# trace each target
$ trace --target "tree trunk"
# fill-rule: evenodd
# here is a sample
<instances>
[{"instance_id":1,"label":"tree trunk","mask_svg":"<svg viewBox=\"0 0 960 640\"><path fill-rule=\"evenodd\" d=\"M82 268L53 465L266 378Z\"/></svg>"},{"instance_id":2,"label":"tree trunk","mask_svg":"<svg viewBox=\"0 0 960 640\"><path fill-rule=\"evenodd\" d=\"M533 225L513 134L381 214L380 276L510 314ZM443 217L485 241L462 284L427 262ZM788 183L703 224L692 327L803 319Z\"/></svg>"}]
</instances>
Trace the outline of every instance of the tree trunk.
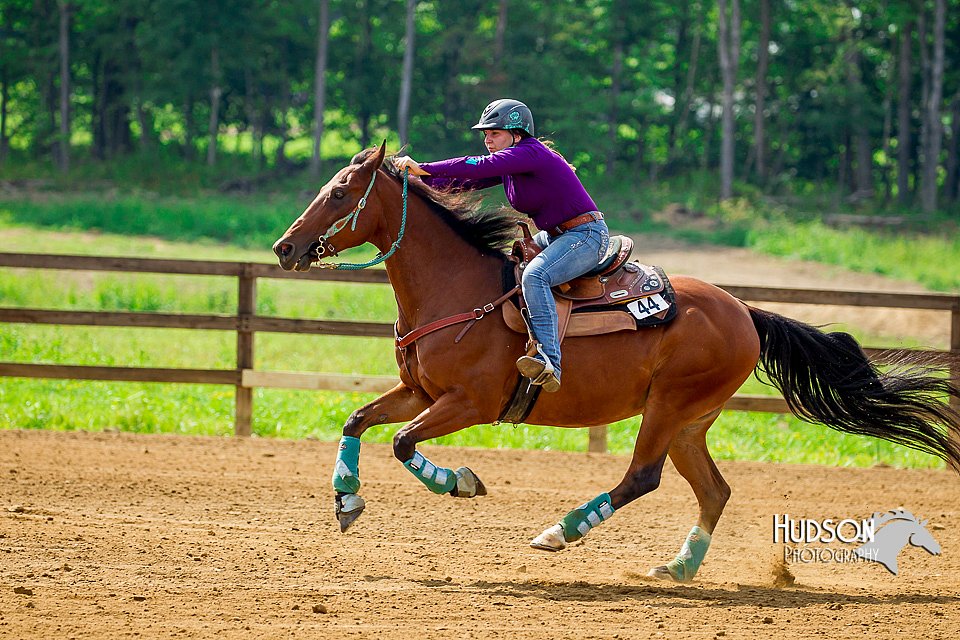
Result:
<instances>
[{"instance_id":1,"label":"tree trunk","mask_svg":"<svg viewBox=\"0 0 960 640\"><path fill-rule=\"evenodd\" d=\"M676 107L677 123L668 147L668 164L673 164L679 155L681 145L689 126L690 107L692 103L698 68L702 39L704 11L698 2L695 7L697 18L694 28L694 33L684 89Z\"/></svg>"},{"instance_id":2,"label":"tree trunk","mask_svg":"<svg viewBox=\"0 0 960 640\"><path fill-rule=\"evenodd\" d=\"M728 0L719 0L719 33L718 44L720 63L723 81L723 103L720 169L721 186L720 197L722 201L732 197L733 191L735 141L734 96L740 50L740 0L730 0L730 11L728 16Z\"/></svg>"},{"instance_id":3,"label":"tree trunk","mask_svg":"<svg viewBox=\"0 0 960 640\"><path fill-rule=\"evenodd\" d=\"M668 152L667 157L668 165L672 157L672 152L675 147L680 123L683 115L680 111L684 86L684 77L683 68L679 61L687 54L691 15L690 7L691 0L682 0L676 10L677 16L676 31L677 35L674 49L673 86L673 93L674 101L672 117L669 122L668 139Z\"/></svg>"},{"instance_id":4,"label":"tree trunk","mask_svg":"<svg viewBox=\"0 0 960 640\"><path fill-rule=\"evenodd\" d=\"M919 140L917 144L917 160L912 167L914 174L914 190L919 194L922 187L923 153L927 146L928 131L927 127L926 112L930 90L930 62L928 46L929 28L925 4L921 2L918 9L918 39L921 79L920 110L920 127Z\"/></svg>"},{"instance_id":5,"label":"tree trunk","mask_svg":"<svg viewBox=\"0 0 960 640\"><path fill-rule=\"evenodd\" d=\"M498 72L502 70L502 66L504 55L504 47L508 13L508 0L500 0L498 17L496 25L495 34L493 57L494 70Z\"/></svg>"},{"instance_id":6,"label":"tree trunk","mask_svg":"<svg viewBox=\"0 0 960 640\"><path fill-rule=\"evenodd\" d=\"M958 183L960 183L960 158L958 158L960 133L960 90L952 98L951 121L951 132L947 151L948 155L946 169L945 199L954 203L960 196L958 192Z\"/></svg>"},{"instance_id":7,"label":"tree trunk","mask_svg":"<svg viewBox=\"0 0 960 640\"><path fill-rule=\"evenodd\" d=\"M406 0L406 9L405 43L398 111L398 128L401 145L406 145L409 141L410 100L414 62L415 40L415 16L416 0Z\"/></svg>"},{"instance_id":8,"label":"tree trunk","mask_svg":"<svg viewBox=\"0 0 960 640\"><path fill-rule=\"evenodd\" d=\"M937 208L937 172L942 141L942 126L940 113L942 98L944 64L945 0L935 0L933 55L930 83L930 93L928 102L925 106L926 131L922 170L921 203L924 213L932 213Z\"/></svg>"},{"instance_id":9,"label":"tree trunk","mask_svg":"<svg viewBox=\"0 0 960 640\"><path fill-rule=\"evenodd\" d=\"M881 166L881 179L884 191L884 203L889 203L892 195L892 184L890 179L891 155L892 119L893 119L892 108L893 96L895 89L895 84L892 70L888 70L885 80L886 82L886 90L883 103L883 111L884 117L882 129L882 148L883 162Z\"/></svg>"},{"instance_id":10,"label":"tree trunk","mask_svg":"<svg viewBox=\"0 0 960 640\"><path fill-rule=\"evenodd\" d=\"M290 163L286 153L285 146L289 139L289 129L287 122L292 103L291 86L291 82L285 73L281 78L281 96L279 112L279 125L278 129L280 136L280 140L274 158L274 168L282 172L286 171Z\"/></svg>"},{"instance_id":11,"label":"tree trunk","mask_svg":"<svg viewBox=\"0 0 960 640\"><path fill-rule=\"evenodd\" d=\"M363 22L361 26L357 52L354 63L355 77L359 82L367 73L368 61L370 57L372 33L371 13L369 0L363 0L361 9ZM371 117L369 104L362 86L358 95L358 123L360 130L360 142L361 148L368 148L370 140L369 125Z\"/></svg>"},{"instance_id":12,"label":"tree trunk","mask_svg":"<svg viewBox=\"0 0 960 640\"><path fill-rule=\"evenodd\" d=\"M912 37L913 23L909 20L904 26L901 34L898 71L898 80L899 92L898 101L897 154L897 201L902 206L908 203L910 189L909 184L911 153L911 65Z\"/></svg>"},{"instance_id":13,"label":"tree trunk","mask_svg":"<svg viewBox=\"0 0 960 640\"><path fill-rule=\"evenodd\" d=\"M850 99L849 107L852 123L852 140L853 152L852 157L855 161L855 172L852 176L855 196L860 199L872 196L874 188L871 145L865 116L863 112L863 101L866 95L862 81L860 45L856 34L852 33L849 36L849 46L845 58L847 81L847 94Z\"/></svg>"},{"instance_id":14,"label":"tree trunk","mask_svg":"<svg viewBox=\"0 0 960 640\"><path fill-rule=\"evenodd\" d=\"M5 64L0 67L0 166L6 162L9 149L9 139L7 131L8 101L9 103L9 72Z\"/></svg>"},{"instance_id":15,"label":"tree trunk","mask_svg":"<svg viewBox=\"0 0 960 640\"><path fill-rule=\"evenodd\" d=\"M194 99L192 95L188 95L185 101L184 108L184 157L188 159L193 159L196 155L196 150L194 144L195 121L194 112Z\"/></svg>"},{"instance_id":16,"label":"tree trunk","mask_svg":"<svg viewBox=\"0 0 960 640\"><path fill-rule=\"evenodd\" d=\"M220 100L222 95L221 80L221 70L219 56L219 47L215 44L211 50L211 57L210 61L211 67L210 108L208 127L208 142L206 162L208 166L215 166L216 160L218 139Z\"/></svg>"},{"instance_id":17,"label":"tree trunk","mask_svg":"<svg viewBox=\"0 0 960 640\"><path fill-rule=\"evenodd\" d=\"M718 97L716 84L715 80L711 78L708 85L706 95L707 104L709 108L705 119L702 146L703 144L703 152L701 157L700 166L703 171L711 168L712 152L712 145L715 137L718 124L718 119L714 115Z\"/></svg>"},{"instance_id":18,"label":"tree trunk","mask_svg":"<svg viewBox=\"0 0 960 640\"><path fill-rule=\"evenodd\" d=\"M508 20L508 0L499 0L497 21L496 21L489 74L487 84L490 95L502 95L505 91L508 77L504 63L505 49L505 38Z\"/></svg>"},{"instance_id":19,"label":"tree trunk","mask_svg":"<svg viewBox=\"0 0 960 640\"><path fill-rule=\"evenodd\" d=\"M59 118L58 165L61 172L65 172L69 170L70 159L69 155L70 145L70 110L69 106L70 84L69 42L70 14L72 8L65 0L60 0L58 4L59 12L59 53L60 67Z\"/></svg>"},{"instance_id":20,"label":"tree trunk","mask_svg":"<svg viewBox=\"0 0 960 640\"><path fill-rule=\"evenodd\" d=\"M319 0L318 45L315 66L314 107L314 136L310 168L310 175L314 178L319 178L322 166L321 155L321 143L324 130L324 121L326 89L326 75L330 25L329 10L329 0Z\"/></svg>"},{"instance_id":21,"label":"tree trunk","mask_svg":"<svg viewBox=\"0 0 960 640\"><path fill-rule=\"evenodd\" d=\"M136 113L137 121L141 131L140 140L140 147L141 151L148 152L154 148L154 135L152 129L153 125L148 113L144 105L144 101L141 97L137 102Z\"/></svg>"},{"instance_id":22,"label":"tree trunk","mask_svg":"<svg viewBox=\"0 0 960 640\"><path fill-rule=\"evenodd\" d=\"M765 102L767 87L767 76L769 60L769 48L771 24L769 0L760 0L760 9L761 31L758 46L758 62L755 85L754 149L757 178L762 185L766 182L767 172L767 165L765 131Z\"/></svg>"},{"instance_id":23,"label":"tree trunk","mask_svg":"<svg viewBox=\"0 0 960 640\"><path fill-rule=\"evenodd\" d=\"M608 114L608 146L606 156L606 172L608 176L614 173L618 150L619 104L622 85L624 46L624 18L623 3L618 0L614 2L611 16L612 24L611 38L613 42L613 49L611 69L611 83L610 100Z\"/></svg>"}]
</instances>

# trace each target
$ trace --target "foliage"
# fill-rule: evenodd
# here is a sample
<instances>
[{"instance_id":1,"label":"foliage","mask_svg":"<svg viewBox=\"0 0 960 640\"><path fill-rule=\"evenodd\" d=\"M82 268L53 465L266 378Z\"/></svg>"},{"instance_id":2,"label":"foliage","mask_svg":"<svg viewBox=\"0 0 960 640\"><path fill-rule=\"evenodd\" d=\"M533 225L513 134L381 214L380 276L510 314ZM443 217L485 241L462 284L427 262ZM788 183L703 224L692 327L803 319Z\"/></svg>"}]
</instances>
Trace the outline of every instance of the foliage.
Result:
<instances>
[{"instance_id":1,"label":"foliage","mask_svg":"<svg viewBox=\"0 0 960 640\"><path fill-rule=\"evenodd\" d=\"M304 165L310 149L318 10L317 1L261 2L254 0L76 0L68 4L47 0L4 0L0 8L0 83L7 130L0 132L0 169L17 173L13 165L38 161L51 167L58 136L59 6L69 6L71 137L76 159L124 159L135 151L150 157L173 157L194 167L211 143L245 158L230 169L244 174ZM716 167L720 139L715 6L705 0L563 0L541 1L421 0L415 4L416 41L410 149L421 157L432 158L481 150L468 126L491 98L508 95L525 99L534 109L540 134L553 138L584 176L648 181ZM932 1L886 0L839 4L822 1L773 3L768 77L755 78L760 28L758 0L743 0L743 52L737 92L737 177L770 193L789 192L804 184L888 201L896 194L897 170L908 171L910 190L916 187L924 81L920 48L930 49ZM396 142L396 109L403 52L404 4L387 0L332 0L323 155L334 161L384 137ZM949 0L942 113L948 114L960 95L960 0ZM909 83L910 131L897 131L899 36L909 24L914 37ZM769 172L755 174L753 108L758 81L768 86L763 120L769 142ZM943 147L942 202L956 201L959 170L955 127L948 117L944 122L949 140ZM857 184L853 170L855 137L865 135L874 158L869 185ZM892 159L909 132L909 163L900 169ZM922 42L915 27L922 16L927 26ZM211 121L218 129L213 138L206 132Z\"/></svg>"}]
</instances>

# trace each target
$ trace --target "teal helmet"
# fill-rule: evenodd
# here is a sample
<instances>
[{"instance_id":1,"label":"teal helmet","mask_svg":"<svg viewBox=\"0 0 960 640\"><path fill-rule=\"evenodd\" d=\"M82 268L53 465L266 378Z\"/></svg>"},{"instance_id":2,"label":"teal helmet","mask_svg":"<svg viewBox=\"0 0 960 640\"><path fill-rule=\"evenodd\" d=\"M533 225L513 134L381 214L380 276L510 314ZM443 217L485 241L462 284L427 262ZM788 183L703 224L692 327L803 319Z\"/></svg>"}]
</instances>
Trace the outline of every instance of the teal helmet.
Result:
<instances>
[{"instance_id":1,"label":"teal helmet","mask_svg":"<svg viewBox=\"0 0 960 640\"><path fill-rule=\"evenodd\" d=\"M518 129L525 131L531 136L535 135L533 116L529 108L522 102L511 99L498 99L491 103L484 109L478 122L471 128L480 130L493 129L501 129L505 130Z\"/></svg>"}]
</instances>

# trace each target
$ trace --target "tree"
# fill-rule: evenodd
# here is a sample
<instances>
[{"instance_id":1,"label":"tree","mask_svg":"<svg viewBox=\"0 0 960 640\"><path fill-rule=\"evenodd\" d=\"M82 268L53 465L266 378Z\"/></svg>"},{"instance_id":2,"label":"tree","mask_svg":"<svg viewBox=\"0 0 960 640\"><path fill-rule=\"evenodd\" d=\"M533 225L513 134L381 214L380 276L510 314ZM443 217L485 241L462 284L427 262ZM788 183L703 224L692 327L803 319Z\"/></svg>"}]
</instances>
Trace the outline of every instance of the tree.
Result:
<instances>
[{"instance_id":1,"label":"tree","mask_svg":"<svg viewBox=\"0 0 960 640\"><path fill-rule=\"evenodd\" d=\"M730 0L731 7L728 14L728 0L718 0L719 7L718 30L718 50L723 81L722 103L723 107L720 174L721 180L720 199L730 199L733 194L733 173L735 145L735 128L734 95L740 52L740 31L741 25L739 0Z\"/></svg>"},{"instance_id":2,"label":"tree","mask_svg":"<svg viewBox=\"0 0 960 640\"><path fill-rule=\"evenodd\" d=\"M760 0L760 23L761 28L757 51L757 68L755 82L754 144L754 150L756 174L761 183L765 182L767 170L766 160L765 117L765 103L768 79L769 53L771 24L769 0Z\"/></svg>"},{"instance_id":3,"label":"tree","mask_svg":"<svg viewBox=\"0 0 960 640\"><path fill-rule=\"evenodd\" d=\"M960 89L953 95L951 114L951 134L949 139L946 169L946 177L944 193L947 201L954 202L960 198L960 190L958 190L958 182L960 182L960 160L958 156L960 152Z\"/></svg>"},{"instance_id":4,"label":"tree","mask_svg":"<svg viewBox=\"0 0 960 640\"><path fill-rule=\"evenodd\" d=\"M70 106L69 102L70 90L70 58L69 54L70 42L70 14L72 7L63 0L59 0L58 4L59 16L59 41L60 79L59 106L60 134L58 142L58 164L62 173L68 171L70 162Z\"/></svg>"},{"instance_id":5,"label":"tree","mask_svg":"<svg viewBox=\"0 0 960 640\"><path fill-rule=\"evenodd\" d=\"M406 0L406 13L403 64L403 68L399 94L398 111L398 129L401 145L405 145L410 140L408 135L410 99L413 77L416 26L415 22L416 0Z\"/></svg>"},{"instance_id":6,"label":"tree","mask_svg":"<svg viewBox=\"0 0 960 640\"><path fill-rule=\"evenodd\" d=\"M314 114L312 155L310 165L310 173L312 177L319 178L321 170L321 142L324 130L324 115L326 104L326 87L327 61L330 25L329 8L329 0L318 0L319 7L317 45L314 81Z\"/></svg>"},{"instance_id":7,"label":"tree","mask_svg":"<svg viewBox=\"0 0 960 640\"><path fill-rule=\"evenodd\" d=\"M873 195L872 158L869 123L865 117L864 108L866 93L862 79L860 43L857 29L848 33L847 46L844 58L847 86L846 94L852 134L853 157L847 150L846 157L848 161L855 158L855 194L857 199L864 199Z\"/></svg>"},{"instance_id":8,"label":"tree","mask_svg":"<svg viewBox=\"0 0 960 640\"><path fill-rule=\"evenodd\" d=\"M218 43L214 43L210 52L210 74L211 78L210 91L210 107L208 128L207 166L215 166L218 141L219 123L220 103L223 91L221 84L222 80L222 74L220 62L220 51Z\"/></svg>"},{"instance_id":9,"label":"tree","mask_svg":"<svg viewBox=\"0 0 960 640\"><path fill-rule=\"evenodd\" d=\"M900 205L906 205L909 198L909 185L911 150L911 89L912 85L911 60L913 22L909 19L904 25L900 34L898 69L898 84L899 90L898 101L897 156L897 200Z\"/></svg>"},{"instance_id":10,"label":"tree","mask_svg":"<svg viewBox=\"0 0 960 640\"><path fill-rule=\"evenodd\" d=\"M623 64L626 34L626 13L623 0L613 0L610 18L612 27L610 36L612 48L610 75L611 81L608 115L608 146L606 156L606 173L613 175L617 156L619 117L619 107L623 78Z\"/></svg>"},{"instance_id":11,"label":"tree","mask_svg":"<svg viewBox=\"0 0 960 640\"><path fill-rule=\"evenodd\" d=\"M929 96L924 107L924 135L922 159L921 203L924 213L932 213L937 207L938 178L937 173L942 141L941 105L943 92L944 56L945 0L935 0L934 8L933 49Z\"/></svg>"}]
</instances>

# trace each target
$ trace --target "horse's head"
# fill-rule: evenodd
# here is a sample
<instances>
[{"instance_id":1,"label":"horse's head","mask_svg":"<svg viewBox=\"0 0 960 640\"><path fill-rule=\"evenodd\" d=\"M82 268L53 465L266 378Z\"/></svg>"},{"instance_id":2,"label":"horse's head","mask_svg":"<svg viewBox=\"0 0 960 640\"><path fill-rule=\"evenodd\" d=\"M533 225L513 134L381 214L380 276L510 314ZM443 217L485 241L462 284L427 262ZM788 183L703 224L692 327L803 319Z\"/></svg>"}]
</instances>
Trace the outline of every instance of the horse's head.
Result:
<instances>
[{"instance_id":1,"label":"horse's head","mask_svg":"<svg viewBox=\"0 0 960 640\"><path fill-rule=\"evenodd\" d=\"M385 154L385 143L377 149L358 155L353 163L343 168L322 188L314 199L273 246L281 267L285 270L307 271L311 264L328 255L336 255L339 251L361 245L369 241L380 223L380 215L366 207L378 170L383 162Z\"/></svg>"}]
</instances>

